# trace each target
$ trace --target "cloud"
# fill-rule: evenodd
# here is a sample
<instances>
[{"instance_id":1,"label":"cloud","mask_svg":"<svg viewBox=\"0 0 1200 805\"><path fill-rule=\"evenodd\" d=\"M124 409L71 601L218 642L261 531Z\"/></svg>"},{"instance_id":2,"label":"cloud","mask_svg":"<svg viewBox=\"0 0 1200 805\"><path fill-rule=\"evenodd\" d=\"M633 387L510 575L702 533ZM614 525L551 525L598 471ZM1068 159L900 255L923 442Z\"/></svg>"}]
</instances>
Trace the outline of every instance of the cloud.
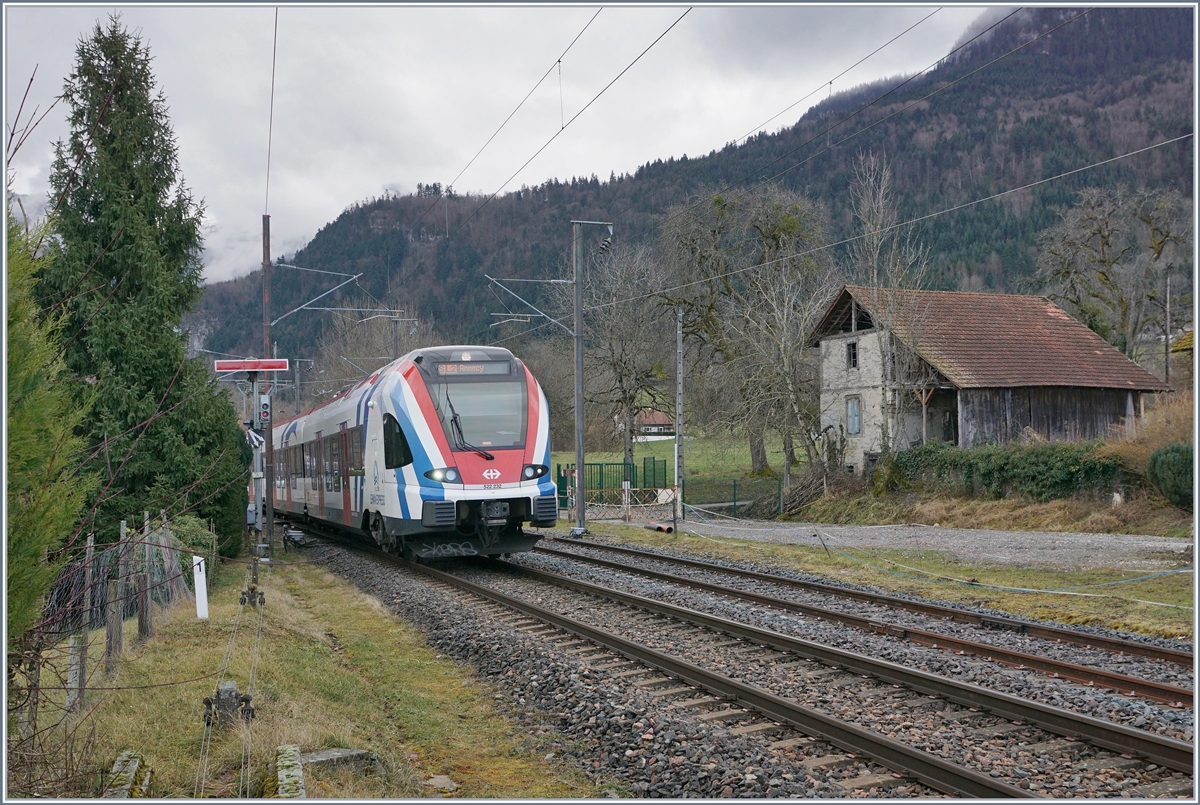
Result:
<instances>
[{"instance_id":1,"label":"cloud","mask_svg":"<svg viewBox=\"0 0 1200 805\"><path fill-rule=\"evenodd\" d=\"M301 5L279 8L273 121L270 110L275 8L244 6L118 6L123 22L150 46L156 78L167 99L185 181L206 206L206 278L211 281L241 276L261 265L261 216L270 212L273 254L292 253L349 205L384 192L411 193L418 182L454 183L459 192L493 193L683 13L682 7L605 7L560 62L556 60L596 13L596 7L414 7ZM767 127L770 131L795 122L810 104L824 98L831 78L932 10L926 7L728 7L696 7L505 187L510 190L551 179L630 172L653 159L705 154L748 132L810 91L816 95ZM107 7L22 6L5 8L6 93L8 125L35 64L39 66L31 101L46 109L72 68L76 43L110 12ZM835 84L835 91L896 73L916 71L941 57L983 8L949 7ZM12 163L13 189L30 197L45 196L54 140L66 136L65 110L56 109ZM467 172L454 178L549 68L550 74ZM268 197L267 150L270 128L270 181Z\"/></svg>"}]
</instances>

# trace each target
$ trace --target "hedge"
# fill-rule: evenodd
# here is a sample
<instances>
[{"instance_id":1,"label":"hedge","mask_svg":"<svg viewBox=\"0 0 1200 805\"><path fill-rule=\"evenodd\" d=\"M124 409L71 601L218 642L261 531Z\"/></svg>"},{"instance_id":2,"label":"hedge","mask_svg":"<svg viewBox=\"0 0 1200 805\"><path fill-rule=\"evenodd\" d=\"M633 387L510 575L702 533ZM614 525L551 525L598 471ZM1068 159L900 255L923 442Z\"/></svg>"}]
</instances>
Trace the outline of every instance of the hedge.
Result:
<instances>
[{"instance_id":1,"label":"hedge","mask_svg":"<svg viewBox=\"0 0 1200 805\"><path fill-rule=\"evenodd\" d=\"M1175 505L1186 510L1192 510L1194 503L1193 474L1193 449L1191 445L1171 443L1155 451L1150 457L1147 468L1147 477L1162 494Z\"/></svg>"},{"instance_id":2,"label":"hedge","mask_svg":"<svg viewBox=\"0 0 1200 805\"><path fill-rule=\"evenodd\" d=\"M896 454L896 463L905 480L912 482L932 479L959 484L969 493L987 495L998 499L1014 494L1026 496L1040 502L1083 494L1107 494L1117 485L1122 467L1119 458L1097 455L1095 451L1102 442L1057 442L1033 444L986 445L969 449L955 447L946 442L931 442L909 449Z\"/></svg>"}]
</instances>

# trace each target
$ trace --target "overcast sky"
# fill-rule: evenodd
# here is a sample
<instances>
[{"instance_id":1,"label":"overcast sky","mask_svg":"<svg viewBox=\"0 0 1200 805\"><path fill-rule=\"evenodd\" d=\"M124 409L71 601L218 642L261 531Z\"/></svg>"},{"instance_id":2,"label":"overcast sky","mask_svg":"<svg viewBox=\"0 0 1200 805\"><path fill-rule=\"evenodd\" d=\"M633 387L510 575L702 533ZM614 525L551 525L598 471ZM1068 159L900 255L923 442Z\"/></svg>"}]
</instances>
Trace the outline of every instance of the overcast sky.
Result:
<instances>
[{"instance_id":1,"label":"overcast sky","mask_svg":"<svg viewBox=\"0 0 1200 805\"><path fill-rule=\"evenodd\" d=\"M261 264L261 215L271 214L272 256L292 254L349 205L385 193L412 193L417 183L453 183L457 192L488 194L558 178L626 173L653 159L703 154L761 128L773 132L796 121L808 107L830 94L830 80L935 10L930 18L832 84L835 92L886 76L922 70L947 53L984 6L849 6L695 7L506 186L513 173L682 16L688 6L609 7L576 5L537 7L280 6L268 193L267 173L273 31L275 6L4 5L4 48L6 140L30 76L38 69L24 115L35 105L43 111L61 91L80 39L114 12L149 45L158 86L166 96L185 182L206 205L206 280L217 281L247 274ZM31 202L46 199L53 141L66 136L66 109L54 109L9 165L12 188ZM574 46L536 91L460 179L454 178L578 35ZM815 91L810 98L765 126L770 117Z\"/></svg>"}]
</instances>

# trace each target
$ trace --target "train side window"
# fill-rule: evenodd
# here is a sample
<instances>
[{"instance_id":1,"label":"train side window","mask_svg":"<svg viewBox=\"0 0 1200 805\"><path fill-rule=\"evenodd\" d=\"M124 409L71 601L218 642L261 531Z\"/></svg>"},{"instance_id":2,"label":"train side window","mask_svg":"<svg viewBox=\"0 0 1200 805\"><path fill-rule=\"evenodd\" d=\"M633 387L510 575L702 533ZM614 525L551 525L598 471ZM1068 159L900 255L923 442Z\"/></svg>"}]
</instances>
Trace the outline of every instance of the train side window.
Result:
<instances>
[{"instance_id":1,"label":"train side window","mask_svg":"<svg viewBox=\"0 0 1200 805\"><path fill-rule=\"evenodd\" d=\"M332 437L328 437L323 440L324 473L325 489L326 492L333 492L334 488L333 483L334 479L333 472L333 450L334 446Z\"/></svg>"},{"instance_id":2,"label":"train side window","mask_svg":"<svg viewBox=\"0 0 1200 805\"><path fill-rule=\"evenodd\" d=\"M341 439L340 434L330 437L330 450L332 457L332 491L337 492L342 492L342 480L341 473L343 462Z\"/></svg>"},{"instance_id":3,"label":"train side window","mask_svg":"<svg viewBox=\"0 0 1200 805\"><path fill-rule=\"evenodd\" d=\"M392 414L385 414L383 418L385 468L392 469L406 466L412 463L413 457L406 438L398 422Z\"/></svg>"},{"instance_id":4,"label":"train side window","mask_svg":"<svg viewBox=\"0 0 1200 805\"><path fill-rule=\"evenodd\" d=\"M308 450L306 450L308 462L308 486L313 492L317 492L317 480L320 476L320 439L308 442Z\"/></svg>"},{"instance_id":5,"label":"train side window","mask_svg":"<svg viewBox=\"0 0 1200 805\"><path fill-rule=\"evenodd\" d=\"M363 447L362 443L363 435L363 429L361 425L350 429L348 434L349 448L347 475L358 476L362 476L365 474L363 460Z\"/></svg>"}]
</instances>

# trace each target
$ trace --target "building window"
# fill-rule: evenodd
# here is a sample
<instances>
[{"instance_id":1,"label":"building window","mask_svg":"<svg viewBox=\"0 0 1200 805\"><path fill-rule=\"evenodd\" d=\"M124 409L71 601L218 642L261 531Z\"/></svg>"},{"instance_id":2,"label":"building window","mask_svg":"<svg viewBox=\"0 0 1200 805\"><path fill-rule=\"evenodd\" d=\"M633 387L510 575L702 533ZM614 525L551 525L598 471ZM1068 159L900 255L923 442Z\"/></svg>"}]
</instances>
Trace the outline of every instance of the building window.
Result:
<instances>
[{"instance_id":1,"label":"building window","mask_svg":"<svg viewBox=\"0 0 1200 805\"><path fill-rule=\"evenodd\" d=\"M849 397L846 401L846 430L849 435L857 435L861 433L860 399L857 397Z\"/></svg>"},{"instance_id":2,"label":"building window","mask_svg":"<svg viewBox=\"0 0 1200 805\"><path fill-rule=\"evenodd\" d=\"M858 357L857 342L848 342L846 345L846 369L858 369Z\"/></svg>"}]
</instances>

